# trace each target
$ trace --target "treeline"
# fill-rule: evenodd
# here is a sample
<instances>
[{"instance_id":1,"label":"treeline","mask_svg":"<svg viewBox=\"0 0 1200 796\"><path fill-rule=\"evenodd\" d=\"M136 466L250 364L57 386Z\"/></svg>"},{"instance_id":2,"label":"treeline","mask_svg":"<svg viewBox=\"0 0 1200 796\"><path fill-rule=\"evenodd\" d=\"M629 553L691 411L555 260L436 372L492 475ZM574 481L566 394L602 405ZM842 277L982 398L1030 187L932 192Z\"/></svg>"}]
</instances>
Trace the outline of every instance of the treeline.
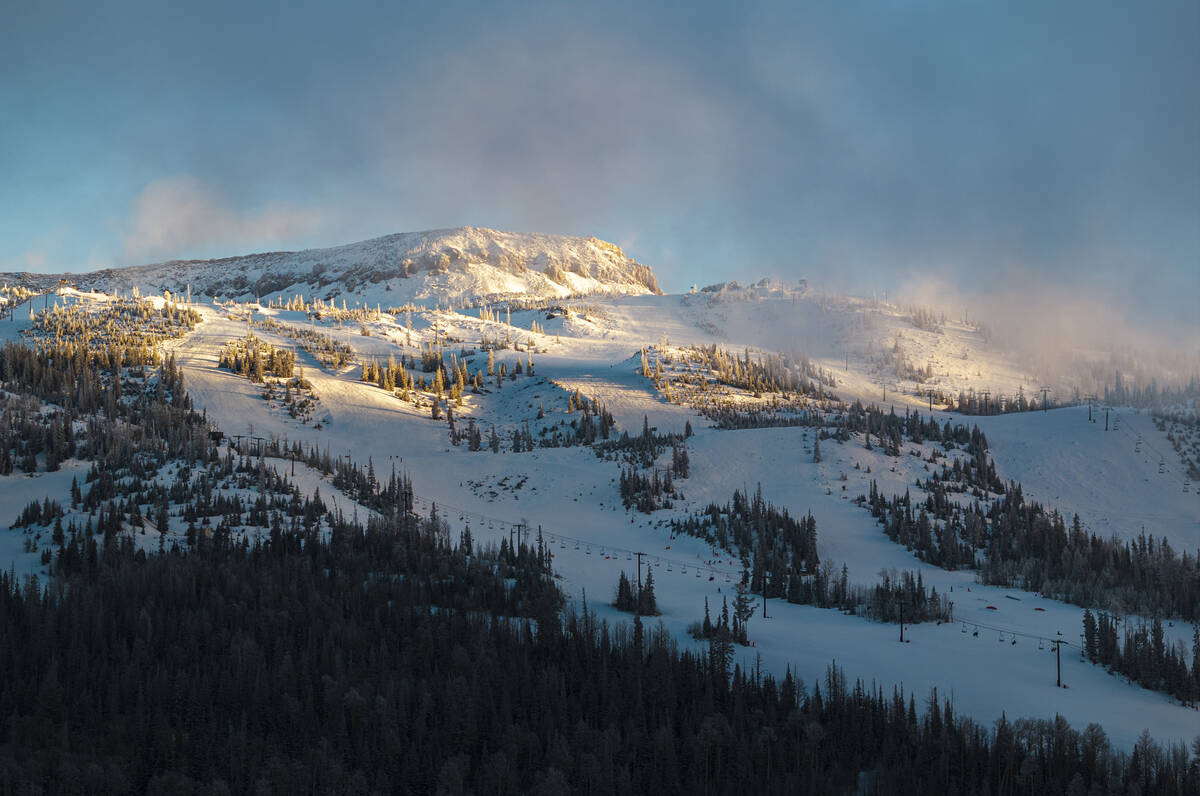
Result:
<instances>
[{"instance_id":1,"label":"treeline","mask_svg":"<svg viewBox=\"0 0 1200 796\"><path fill-rule=\"evenodd\" d=\"M962 424L954 424L949 419L940 425L932 415L924 416L918 411L906 409L903 416L897 415L893 406L888 412L873 404L868 407L857 401L826 421L830 436L842 442L849 442L851 433L865 434L865 447L872 449L872 440L889 455L899 456L905 440L919 445L925 442L939 442L947 451L960 446L973 457L980 457L989 449L986 435L976 426L969 428Z\"/></svg>"},{"instance_id":2,"label":"treeline","mask_svg":"<svg viewBox=\"0 0 1200 796\"><path fill-rule=\"evenodd\" d=\"M808 409L770 404L754 407L730 405L717 406L703 412L720 429L738 429L800 426L817 428L820 439L832 439L843 444L852 440L854 434L861 434L867 450L878 448L888 455L900 456L905 441L921 444L928 441L940 443L947 452L957 447L966 451L972 459L978 462L973 469L986 473L988 467L986 435L976 426L971 427L946 421L940 424L932 415L923 415L918 411L906 409L904 415L898 415L894 407L886 411L876 405L865 406L859 400L851 404L821 404ZM991 473L978 481L990 484L994 492L1000 482L991 466Z\"/></svg>"},{"instance_id":3,"label":"treeline","mask_svg":"<svg viewBox=\"0 0 1200 796\"><path fill-rule=\"evenodd\" d=\"M876 365L882 369L889 370L900 380L906 380L922 384L931 379L934 374L932 363L927 362L925 366L913 365L900 342L901 337L896 336L891 347L882 349L877 356L872 357Z\"/></svg>"},{"instance_id":4,"label":"treeline","mask_svg":"<svg viewBox=\"0 0 1200 796\"><path fill-rule=\"evenodd\" d=\"M1096 617L1087 609L1083 619L1084 654L1092 663L1099 664L1148 688L1168 692L1186 705L1196 706L1200 701L1200 625L1193 625L1192 649L1189 656L1182 643L1175 646L1166 640L1162 620L1155 618L1148 629L1143 623L1134 628L1131 621L1125 621L1124 642L1119 641L1118 618L1101 611Z\"/></svg>"},{"instance_id":5,"label":"treeline","mask_svg":"<svg viewBox=\"0 0 1200 796\"><path fill-rule=\"evenodd\" d=\"M396 473L394 466L385 481L376 471L372 458L364 466L344 457L332 455L328 446L323 450L317 446L304 447L298 442L288 443L275 439L258 445L242 444L241 452L249 454L249 460L258 459L257 472L274 473L274 469L264 468L260 465L264 458L292 460L317 470L330 479L331 485L355 502L377 513L386 520L391 521L413 512L414 499L411 481L406 473ZM319 499L319 490L315 497Z\"/></svg>"},{"instance_id":6,"label":"treeline","mask_svg":"<svg viewBox=\"0 0 1200 796\"><path fill-rule=\"evenodd\" d=\"M1194 374L1186 385L1170 386L1160 386L1155 378L1141 379L1136 378L1132 384L1117 370L1111 387L1106 383L1103 394L1103 401L1108 404L1115 404L1170 412L1181 407L1194 406L1200 401L1200 376Z\"/></svg>"},{"instance_id":7,"label":"treeline","mask_svg":"<svg viewBox=\"0 0 1200 796\"><path fill-rule=\"evenodd\" d=\"M702 411L702 415L713 421L713 427L720 430L741 430L763 428L809 426L820 425L819 414L813 411L782 407L771 409L757 407L746 408L730 404L728 405L709 407Z\"/></svg>"}]
</instances>

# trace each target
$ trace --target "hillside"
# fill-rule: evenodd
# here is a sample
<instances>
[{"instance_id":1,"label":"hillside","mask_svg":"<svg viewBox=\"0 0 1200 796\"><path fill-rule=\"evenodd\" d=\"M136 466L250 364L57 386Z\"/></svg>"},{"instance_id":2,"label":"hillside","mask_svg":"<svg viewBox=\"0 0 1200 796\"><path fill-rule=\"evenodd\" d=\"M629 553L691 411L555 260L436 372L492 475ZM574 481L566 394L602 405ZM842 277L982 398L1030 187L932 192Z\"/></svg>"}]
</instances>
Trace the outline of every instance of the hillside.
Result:
<instances>
[{"instance_id":1,"label":"hillside","mask_svg":"<svg viewBox=\"0 0 1200 796\"><path fill-rule=\"evenodd\" d=\"M298 293L326 298L345 297L373 304L400 305L409 302L467 304L517 295L557 298L573 296L659 293L653 270L627 257L618 246L592 237L513 233L474 227L460 228L395 234L337 247L290 252L270 252L208 260L179 260L79 274L0 274L6 284L45 288L65 279L87 290L128 293L137 286L143 293L185 292L189 287L194 295L242 299L278 297Z\"/></svg>"},{"instance_id":2,"label":"hillside","mask_svg":"<svg viewBox=\"0 0 1200 796\"><path fill-rule=\"evenodd\" d=\"M1131 573L1114 547L1041 555L1042 529L1077 516L1092 545L1149 535L1182 552L1197 548L1200 504L1186 472L1196 431L1187 422L1166 426L1131 408L1110 404L1111 430L1087 421L1087 406L985 416L945 410L959 392L990 390L992 399L1033 394L1037 384L1011 355L970 324L872 300L820 295L803 285L725 283L682 295L604 295L558 300L551 291L489 307L447 309L438 285L506 286L546 276L494 254L491 261L422 272L344 291L349 264L320 293L277 291L272 302L142 300L66 289L22 303L0 326L0 341L37 347L84 339L110 356L117 343L149 362L170 355L193 406L222 438L204 456L216 496L193 506L188 463L164 460L111 483L90 474L106 440L88 424L160 398L156 380L178 382L132 361L120 399L92 395L108 370L82 376L78 392L41 388L44 365L26 367L26 396L11 386L9 475L0 477L0 567L51 579L63 554L53 524L88 529L92 503L103 507L109 531L148 553L186 544L188 523L253 543L275 522L256 506L258 482L287 474L298 494L327 506L326 531L341 517L371 517L380 510L369 494L345 490L354 471L367 483L388 483L393 471L411 484L413 509L444 537L493 546L537 530L566 603L626 629L628 617L610 604L620 574L653 573L659 614L653 622L686 651L702 654L711 646L691 632L709 607L714 615L737 601L743 576L757 607L730 663L817 683L833 659L849 675L916 694L952 693L955 712L989 723L999 716L1102 724L1115 748L1131 749L1145 728L1159 741L1184 742L1194 734L1196 699L1177 675L1163 682L1127 663L1092 662L1080 637L1087 610L1121 616L1132 635L1165 618L1158 658L1192 661L1195 558L1155 553L1155 567ZM735 491L767 501L762 540L710 537L676 529L707 514L732 527ZM781 512L815 525L813 543L772 530ZM600 244L549 236L559 254L592 251ZM867 499L875 494L907 508L886 518ZM402 307L417 288L430 291L425 307ZM897 641L896 605L905 605L903 647ZM1053 643L1065 638L1060 689ZM118 273L131 287L151 266ZM212 265L197 264L180 274L215 275ZM64 399L73 418L54 421ZM912 616L916 599L935 608ZM74 453L60 442L73 427ZM897 592L906 576L920 584Z\"/></svg>"}]
</instances>

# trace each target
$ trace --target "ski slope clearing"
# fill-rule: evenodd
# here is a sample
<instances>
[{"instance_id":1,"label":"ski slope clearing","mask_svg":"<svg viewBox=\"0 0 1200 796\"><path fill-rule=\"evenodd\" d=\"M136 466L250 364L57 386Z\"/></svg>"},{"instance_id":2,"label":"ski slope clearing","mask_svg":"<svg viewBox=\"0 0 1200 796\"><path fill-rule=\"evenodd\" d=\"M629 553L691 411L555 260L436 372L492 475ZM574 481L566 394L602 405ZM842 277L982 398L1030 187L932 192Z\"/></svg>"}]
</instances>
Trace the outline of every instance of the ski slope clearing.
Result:
<instances>
[{"instance_id":1,"label":"ski slope clearing","mask_svg":"<svg viewBox=\"0 0 1200 796\"><path fill-rule=\"evenodd\" d=\"M1001 477L1022 482L1027 496L1068 513L1078 513L1085 527L1098 535L1134 538L1143 528L1147 534L1166 538L1177 550L1200 550L1200 494L1182 469L1178 455L1148 414L1124 408L1109 411L1109 430L1105 431L1105 409L1093 409L1094 422L1088 422L1088 406L972 419L986 432Z\"/></svg>"},{"instance_id":2,"label":"ski slope clearing","mask_svg":"<svg viewBox=\"0 0 1200 796\"><path fill-rule=\"evenodd\" d=\"M879 344L900 335L910 363L935 354L933 373L946 366L946 387L976 385L1015 390L1023 382L999 355L986 360L975 331L947 323L940 332L916 328L899 310L883 307L837 319L841 309L795 291L747 297L727 290L715 300L703 294L553 302L496 319L465 311L360 312L356 317L271 308L196 303L202 320L193 332L162 347L176 356L194 405L224 432L295 442L374 468L382 479L393 469L410 474L422 512L438 511L455 535L467 526L478 541L498 543L518 532L544 535L565 590L616 622L629 618L609 607L620 571L635 575L637 550L654 576L662 623L682 644L700 647L686 632L703 615L705 598L716 614L740 577L741 563L694 538L671 536L666 522L761 486L765 499L797 516L814 515L821 560L856 583L875 584L881 571L911 571L954 601L954 623L908 625L901 645L898 626L775 599L749 622L753 648L739 648L741 666L763 665L780 674L790 665L811 685L834 659L854 678L902 686L922 699L934 688L954 701L955 709L989 723L1001 714L1050 718L1060 712L1078 728L1098 721L1118 746L1131 747L1144 728L1160 741L1190 741L1200 723L1196 712L1081 661L1077 647L1083 609L1017 590L980 586L970 571L948 572L923 563L888 537L856 500L874 480L886 495L918 490L932 445L909 446L896 458L861 441L821 441L821 461L814 462L812 427L717 430L688 407L669 402L640 371L643 347L719 344L737 354L747 347L803 355L833 374L830 389L842 399L873 399L879 376L903 363ZM1157 457L1119 457L1142 435L1141 451L1170 450L1146 417L1122 411L1118 431L1087 423L1085 408L954 420L983 427L1002 476L1021 480L1028 495L1081 516L1091 529L1125 534L1142 526L1187 548L1197 545L1195 496L1159 477ZM675 484L682 494L671 509L645 514L624 509L618 487L621 465L582 445L513 451L507 437L526 428L536 441L579 421L575 392L613 414L619 434L639 435L644 421L662 433L696 432L687 442L692 473ZM430 343L459 358L473 376L487 366L482 337L501 344L491 350L497 373L503 363L510 377L486 376L451 409L459 430L472 421L486 434L494 426L503 441L496 452L451 443L447 419L433 419L431 387L416 388L410 401L361 378L363 363L397 361L415 379L429 376L418 366ZM321 423L303 423L267 403L261 386L218 365L221 349L248 330L274 346L291 347L321 405ZM305 330L334 337L353 357L340 367L321 362L298 343ZM0 484L14 493L33 482L61 500L63 483L8 476ZM1059 633L1072 645L1062 651L1064 689L1055 687L1055 660L1047 642ZM959 345L992 381L949 368ZM304 489L333 493L319 472L298 469ZM898 394L888 383L898 411L927 405L923 396ZM1170 643L1190 643L1191 628L1177 622L1166 631ZM19 311L0 331L9 336L23 328ZM516 362L533 362L534 372L515 375ZM848 367L843 345L856 340L866 348L851 348Z\"/></svg>"},{"instance_id":3,"label":"ski slope clearing","mask_svg":"<svg viewBox=\"0 0 1200 796\"><path fill-rule=\"evenodd\" d=\"M760 483L768 499L798 515L811 511L816 519L821 560L847 568L853 582L874 583L880 570L913 570L956 602L954 625L909 625L910 643L899 646L896 627L824 610L770 600L767 620L752 619L750 633L757 646L742 653L742 665L752 665L757 655L774 671L792 664L809 683L820 677L831 658L846 666L849 675L902 685L921 696L933 687L953 696L957 708L989 722L1000 714L1051 717L1059 711L1076 725L1101 722L1116 743L1130 747L1145 727L1161 740L1184 740L1194 735L1196 714L1153 692L1126 683L1079 659L1078 646L1063 651L1065 689L1054 688L1054 660L1045 641L1059 633L1077 645L1083 609L1017 591L979 586L971 572L947 572L922 563L886 538L867 512L852 502L875 478L884 492L902 491L927 474L920 456L889 457L856 444L823 443L823 462L812 463L812 430L800 428L717 431L708 428L684 408L664 402L638 373L635 354L614 336L626 334L617 322L606 339L558 334L536 358L537 376L601 399L625 429L637 433L644 415L662 431L680 431L690 417L697 435L689 441L693 475L678 484L685 496L675 513L729 499L734 489L753 489ZM587 448L536 449L525 453L470 451L448 444L444 425L358 378L354 368L331 374L310 363L305 370L333 421L322 431L272 418L247 381L215 369L216 352L226 339L244 332L239 322L205 306L206 321L178 349L192 396L222 427L239 434L252 422L256 434L287 436L375 466L380 473L393 464L411 473L420 504L427 512L436 504L454 532L469 525L477 540L499 542L521 522L532 532L540 526L568 592L596 607L609 601L620 571L635 574L634 550L648 552L665 626L687 645L686 627L702 616L705 596L714 608L728 597L740 568L693 538L671 538L663 522L671 513L634 514L621 507L616 464L599 459ZM516 425L531 419L538 408L531 392L505 384L504 389L468 398L458 420L471 416ZM414 323L414 346L428 339L434 325L466 340L479 322L460 312L453 322L443 313ZM360 356L384 356L384 334L345 336ZM1034 421L1035 414L982 418L994 425ZM1169 630L1173 641L1188 642L1191 629L1177 625ZM542 401L551 386L537 382ZM611 619L624 617L602 606ZM998 458L1004 446L991 444Z\"/></svg>"}]
</instances>

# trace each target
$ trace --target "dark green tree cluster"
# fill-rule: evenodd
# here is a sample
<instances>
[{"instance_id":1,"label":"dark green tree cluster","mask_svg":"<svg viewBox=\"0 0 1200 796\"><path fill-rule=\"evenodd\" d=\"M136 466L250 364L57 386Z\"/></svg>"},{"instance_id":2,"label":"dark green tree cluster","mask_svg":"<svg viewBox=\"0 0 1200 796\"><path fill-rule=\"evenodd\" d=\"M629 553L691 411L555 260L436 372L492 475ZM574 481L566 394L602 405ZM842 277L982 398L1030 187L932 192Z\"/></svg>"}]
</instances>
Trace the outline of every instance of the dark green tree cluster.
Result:
<instances>
[{"instance_id":1,"label":"dark green tree cluster","mask_svg":"<svg viewBox=\"0 0 1200 796\"><path fill-rule=\"evenodd\" d=\"M19 461L28 472L39 468L37 457L44 454L47 470L56 470L62 460L70 456L100 462L113 471L151 461L160 465L171 458L201 459L210 455L207 425L201 416L190 411L190 402L182 384L182 375L171 356L149 373L142 363L129 364L122 349L110 348L97 351L82 344L67 343L34 348L10 342L0 348L0 377L9 396L0 401L0 471L12 472L11 464ZM51 404L40 421L35 417L43 405ZM153 445L142 445L148 438L155 441Z\"/></svg>"},{"instance_id":2,"label":"dark green tree cluster","mask_svg":"<svg viewBox=\"0 0 1200 796\"><path fill-rule=\"evenodd\" d=\"M657 606L652 571L650 569L641 585L632 584L624 571L620 573L613 603L617 610L630 613L636 613L642 616L655 616L661 614Z\"/></svg>"},{"instance_id":3,"label":"dark green tree cluster","mask_svg":"<svg viewBox=\"0 0 1200 796\"><path fill-rule=\"evenodd\" d=\"M952 410L965 415L989 415L1024 412L1036 409L1041 410L1040 400L1036 403L1027 398L1021 389L1014 395L992 394L985 397L971 390L959 393L952 406Z\"/></svg>"},{"instance_id":4,"label":"dark green tree cluster","mask_svg":"<svg viewBox=\"0 0 1200 796\"><path fill-rule=\"evenodd\" d=\"M59 502L46 497L41 500L33 500L26 506L12 523L11 527L16 528L28 527L36 525L47 525L66 516L63 508Z\"/></svg>"},{"instance_id":5,"label":"dark green tree cluster","mask_svg":"<svg viewBox=\"0 0 1200 796\"><path fill-rule=\"evenodd\" d=\"M1086 607L1182 618L1192 622L1200 617L1200 560L1188 550L1178 554L1167 540L1140 533L1129 541L1114 537L1106 539L1084 531L1076 515L1068 526L1061 514L1032 501L1025 501L1020 484L1008 484L1005 494L985 505L977 501L961 507L934 483L925 501L913 501L908 494L884 500L873 483L865 502L890 538L914 550L919 558L947 569L977 568L984 583L1024 588Z\"/></svg>"},{"instance_id":6,"label":"dark green tree cluster","mask_svg":"<svg viewBox=\"0 0 1200 796\"><path fill-rule=\"evenodd\" d=\"M736 651L734 644L748 645L749 641L746 626L753 611L753 603L743 583L739 585L735 610L731 615L727 597L722 597L722 611L715 621L711 618L707 595L705 599L704 616L702 622L689 626L689 631L695 639L709 641L708 658L710 667L715 671L728 672Z\"/></svg>"},{"instance_id":7,"label":"dark green tree cluster","mask_svg":"<svg viewBox=\"0 0 1200 796\"><path fill-rule=\"evenodd\" d=\"M985 546L987 521L982 512L976 512L977 504L962 508L949 500L945 488L938 482L930 485L930 494L925 502L913 501L909 493L885 501L873 480L865 503L879 522L888 538L913 552L919 559L951 571L976 566L975 552Z\"/></svg>"},{"instance_id":8,"label":"dark green tree cluster","mask_svg":"<svg viewBox=\"0 0 1200 796\"><path fill-rule=\"evenodd\" d=\"M713 427L720 430L741 430L763 428L814 426L820 423L820 413L806 409L766 409L759 407L725 405L705 408L700 413L713 422Z\"/></svg>"},{"instance_id":9,"label":"dark green tree cluster","mask_svg":"<svg viewBox=\"0 0 1200 796\"><path fill-rule=\"evenodd\" d=\"M1148 628L1144 623L1133 626L1132 622L1126 620L1122 643L1117 618L1105 612L1094 615L1088 609L1083 620L1084 654L1091 662L1102 666L1150 689L1166 691L1186 705L1195 706L1200 703L1200 625L1193 625L1192 649L1189 655L1180 642L1176 647L1166 640L1161 619L1155 618Z\"/></svg>"},{"instance_id":10,"label":"dark green tree cluster","mask_svg":"<svg viewBox=\"0 0 1200 796\"><path fill-rule=\"evenodd\" d=\"M816 540L816 522L811 513L799 519L795 518L784 508L777 507L764 500L760 484L752 497L736 489L731 501L723 506L711 503L695 516L671 520L671 535L683 534L702 539L716 550L722 551L750 563L752 590L761 594L764 571L768 580L766 593L770 597L785 597L791 589L790 582L816 570L819 563Z\"/></svg>"},{"instance_id":11,"label":"dark green tree cluster","mask_svg":"<svg viewBox=\"0 0 1200 796\"><path fill-rule=\"evenodd\" d=\"M597 457L646 469L654 467L655 462L666 449L685 444L686 438L682 435L674 433L659 434L656 429L649 426L648 418L644 415L642 432L632 437L627 430L622 432L619 438L595 442L592 447Z\"/></svg>"},{"instance_id":12,"label":"dark green tree cluster","mask_svg":"<svg viewBox=\"0 0 1200 796\"><path fill-rule=\"evenodd\" d=\"M790 602L840 610L875 621L890 623L948 622L953 620L953 604L946 595L925 587L920 572L884 573L881 582L868 586L850 582L845 564L836 576L829 565L822 565L812 575L788 579L786 599ZM768 595L772 591L768 581Z\"/></svg>"},{"instance_id":13,"label":"dark green tree cluster","mask_svg":"<svg viewBox=\"0 0 1200 796\"><path fill-rule=\"evenodd\" d=\"M645 513L651 513L660 509L670 509L673 505L673 500L680 499L681 495L677 491L669 469L660 475L658 469L647 475L635 468L623 468L620 473L619 492L623 505L627 510L633 508Z\"/></svg>"}]
</instances>

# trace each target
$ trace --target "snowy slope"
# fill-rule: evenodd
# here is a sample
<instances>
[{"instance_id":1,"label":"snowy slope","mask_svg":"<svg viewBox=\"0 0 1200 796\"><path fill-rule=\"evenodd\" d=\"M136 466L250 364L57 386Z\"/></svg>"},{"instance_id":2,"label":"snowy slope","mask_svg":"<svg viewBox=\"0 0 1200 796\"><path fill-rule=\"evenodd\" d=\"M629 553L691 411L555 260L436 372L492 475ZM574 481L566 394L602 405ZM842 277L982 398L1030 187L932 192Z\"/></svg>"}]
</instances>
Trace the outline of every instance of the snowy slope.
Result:
<instances>
[{"instance_id":1,"label":"snowy slope","mask_svg":"<svg viewBox=\"0 0 1200 796\"><path fill-rule=\"evenodd\" d=\"M823 560L848 567L853 582L874 583L881 569L916 569L941 592L951 592L956 616L967 624L913 626L911 644L896 644L896 628L825 610L770 601L770 619L751 620L752 649L741 652L743 665L753 665L756 655L774 672L791 665L811 684L834 658L853 676L901 686L923 698L933 686L953 698L957 709L989 723L999 715L1052 717L1058 711L1078 726L1099 721L1118 745L1129 748L1145 727L1159 740L1186 740L1195 734L1196 713L1081 661L1074 647L1063 658L1067 690L1054 688L1054 656L1027 635L1012 645L1010 632L1052 638L1058 632L1077 643L1082 609L1015 590L979 586L970 572L949 573L922 563L888 539L853 499L875 478L885 492L901 491L925 474L920 457L889 458L858 443L823 444L823 462L814 465L805 428L713 431L682 407L665 403L635 371L630 342L663 334L692 334L687 314L666 311L678 296L615 301L548 322L545 335L527 334L547 350L535 356L538 379L516 382L486 396L471 396L459 416L513 426L533 418L541 400L551 421L564 417L563 392L541 378L600 397L624 428L636 431L644 414L664 431L679 430L690 417L697 432L689 444L694 474L681 484L687 498L679 510L728 500L733 490L761 483L767 498L795 513L814 512ZM469 524L477 539L499 542L520 522L542 530L554 549L556 568L568 593L616 621L624 619L606 606L620 570L633 572L632 550L649 552L665 625L684 644L693 644L684 630L702 614L704 597L717 604L728 595L738 567L725 562L697 569L714 554L697 540L670 537L661 522L669 513L633 514L621 508L616 482L619 466L596 458L588 448L542 449L523 454L474 452L448 444L444 426L348 372L336 375L305 366L334 422L321 432L268 414L250 384L214 367L219 342L242 333L242 326L222 309L204 308L206 323L179 347L192 396L224 427L240 433L252 422L256 433L286 435L383 468L393 465L410 472L423 510L436 503L455 531ZM1029 413L989 419L997 459L1012 440L1037 436L1053 447L1048 430L1032 426L1041 416ZM438 327L471 340L490 323L464 312L436 314ZM378 356L401 348L373 327L371 336L346 335L356 350ZM434 313L414 318L413 346L431 338ZM1085 478L1087 458L1061 463L1064 479ZM1168 635L1177 642L1190 639L1190 627L1176 625ZM1072 510L1076 494L1059 492L1063 511ZM535 316L513 313L513 327L525 326ZM656 314L629 308L625 302L659 308ZM1030 468L1028 488L1038 488L1039 472ZM1174 527L1172 537L1187 538L1187 527ZM1146 507L1135 491L1129 505Z\"/></svg>"},{"instance_id":2,"label":"snowy slope","mask_svg":"<svg viewBox=\"0 0 1200 796\"><path fill-rule=\"evenodd\" d=\"M679 295L598 296L554 302L548 309L512 311L511 325L473 310L414 311L410 331L401 313L342 325L333 317L314 318L297 311L257 308L254 316L337 335L363 359L414 354L438 335L456 340L447 352L506 337L531 353L537 373L467 394L456 420L509 430L571 422L566 395L575 390L606 405L622 431L639 432L643 417L661 431L680 431L691 421L691 477L679 483L685 495L674 510L647 515L622 509L617 486L620 467L583 447L492 453L449 444L446 422L360 379L357 365L332 372L301 351L298 357L322 404L323 427L301 423L268 406L256 385L216 366L221 346L247 331L243 307L197 303L204 320L187 338L167 344L179 357L191 397L225 432L288 438L386 471L393 467L410 473L423 511L436 503L455 534L468 524L477 540L499 542L520 522L544 532L566 592L615 622L626 619L607 606L620 571L634 572L633 551L644 551L653 570L664 624L683 645L694 645L685 629L702 615L705 597L716 607L728 595L739 566L717 558L700 540L669 537L664 520L760 484L767 499L795 514L814 513L822 561L847 566L852 582L873 584L882 570L913 570L954 600L956 624L911 626L911 644L899 645L894 626L774 599L749 628L756 647L738 652L743 665L761 664L780 674L790 664L811 685L834 659L853 677L901 686L921 699L935 686L959 711L989 723L1001 714L1050 718L1058 711L1078 727L1099 721L1115 743L1128 749L1145 727L1160 741L1188 741L1200 726L1197 713L1080 661L1077 647L1063 653L1065 689L1054 688L1054 658L1037 637L1078 639L1083 609L1012 589L979 586L971 572L947 572L922 563L888 538L854 499L875 479L885 495L912 489L928 473L920 456L889 457L856 441L822 443L822 462L813 463L811 429L793 428L717 431L686 406L669 403L638 370L641 348L702 344L804 355L831 375L831 389L842 398L879 402L884 385L898 410L928 406L919 381L900 379L892 353L898 345L913 367L931 365L937 388L1007 391L1033 387L1020 365L971 326L947 320L923 329L905 310L873 301L819 296L802 287L764 284ZM1087 421L1085 408L954 420L982 426L1002 477L1021 480L1027 496L1080 516L1097 533L1133 534L1141 527L1188 550L1200 546L1197 494L1183 491L1165 436L1143 415L1122 411L1109 432ZM390 281L397 296L402 281L436 291L439 281L491 289L527 278L498 262ZM34 492L60 493L63 477L0 478L0 525ZM0 322L0 336L14 336L28 325L29 307L20 305L12 320ZM28 567L19 539L6 535L1 549ZM495 350L496 363L511 366L526 355L509 348ZM1190 642L1191 628L1178 623L1166 632L1173 642ZM256 326L254 333L278 345L290 345L289 337ZM332 492L316 473L304 473L305 485ZM352 292L347 305L378 303ZM472 370L481 367L487 353L469 355ZM434 292L428 306L448 303ZM1169 464L1159 473L1159 451Z\"/></svg>"},{"instance_id":3,"label":"snowy slope","mask_svg":"<svg viewBox=\"0 0 1200 796\"><path fill-rule=\"evenodd\" d=\"M1200 551L1200 493L1183 470L1178 456L1147 414L1128 409L1111 409L1109 428L1106 432L1104 410L1093 411L1096 422L1089 423L1087 406L975 419L987 435L1000 476L1021 482L1027 497L1070 513L1078 513L1085 528L1103 537L1134 538L1143 528L1147 534L1168 539L1176 551Z\"/></svg>"}]
</instances>

